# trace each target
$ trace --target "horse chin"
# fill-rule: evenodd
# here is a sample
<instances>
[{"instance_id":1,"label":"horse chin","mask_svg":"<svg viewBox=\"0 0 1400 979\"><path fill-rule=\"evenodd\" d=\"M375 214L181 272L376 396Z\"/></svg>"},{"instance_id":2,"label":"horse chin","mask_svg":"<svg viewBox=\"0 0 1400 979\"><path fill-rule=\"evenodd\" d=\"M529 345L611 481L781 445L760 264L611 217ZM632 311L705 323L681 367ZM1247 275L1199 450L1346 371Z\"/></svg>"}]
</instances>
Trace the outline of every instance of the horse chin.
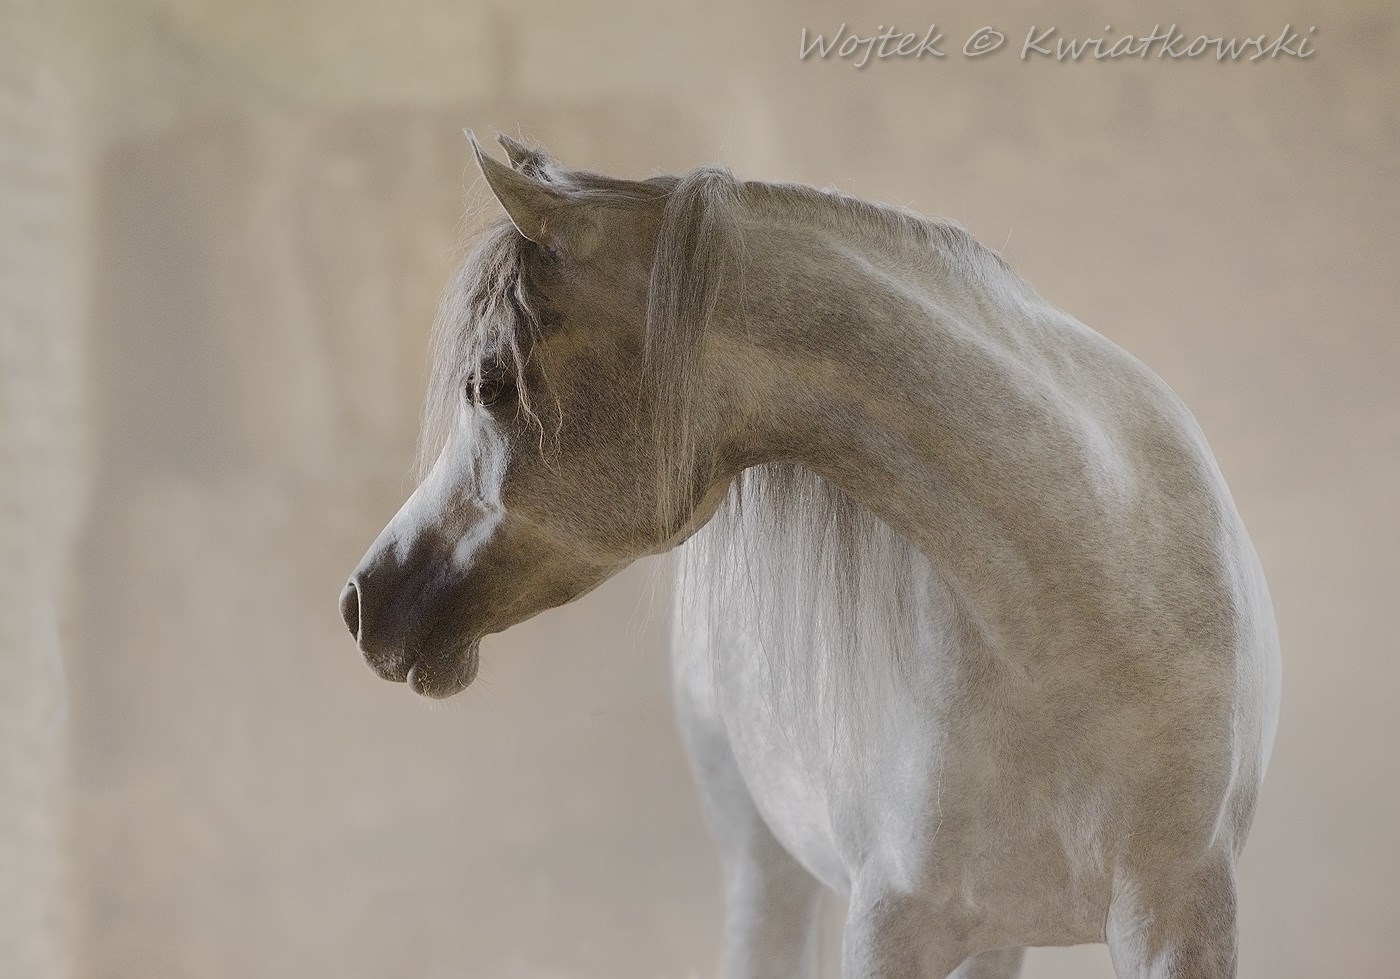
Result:
<instances>
[{"instance_id":1,"label":"horse chin","mask_svg":"<svg viewBox=\"0 0 1400 979\"><path fill-rule=\"evenodd\" d=\"M417 663L408 670L407 684L418 695L432 699L444 699L459 693L472 683L479 671L480 659L479 651L480 639L471 639L453 648L444 649L430 660Z\"/></svg>"}]
</instances>

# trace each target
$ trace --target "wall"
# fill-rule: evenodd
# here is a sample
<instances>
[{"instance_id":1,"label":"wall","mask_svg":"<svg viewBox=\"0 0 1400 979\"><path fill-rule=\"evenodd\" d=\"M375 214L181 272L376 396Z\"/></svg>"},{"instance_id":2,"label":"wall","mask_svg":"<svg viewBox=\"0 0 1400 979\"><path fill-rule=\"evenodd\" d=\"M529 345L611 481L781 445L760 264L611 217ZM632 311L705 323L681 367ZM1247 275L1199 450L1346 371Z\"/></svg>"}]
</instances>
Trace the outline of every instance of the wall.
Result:
<instances>
[{"instance_id":1,"label":"wall","mask_svg":"<svg viewBox=\"0 0 1400 979\"><path fill-rule=\"evenodd\" d=\"M83 330L86 302L87 146L81 126L83 75L72 12L66 4L5 3L0 32L0 975L52 979L70 974L72 939L71 863L67 841L67 697L60 637L70 618L64 598L72 593L69 555L82 512L86 482L83 437Z\"/></svg>"},{"instance_id":2,"label":"wall","mask_svg":"<svg viewBox=\"0 0 1400 979\"><path fill-rule=\"evenodd\" d=\"M52 815L72 796L71 841L55 839L53 818L2 835L72 923L44 952L82 977L476 976L507 979L713 975L719 924L718 875L675 736L664 684L664 574L650 564L490 642L479 684L449 703L429 706L372 677L345 636L334 602L344 576L407 491L429 320L465 229L487 214L459 128L537 136L569 163L638 176L721 159L746 176L805 180L954 217L1003 253L1045 295L1140 356L1184 395L1211 439L1271 577L1286 657L1284 721L1242 873L1244 977L1385 976L1400 970L1400 853L1387 826L1400 804L1395 751L1397 526L1392 503L1400 468L1400 401L1396 391L1400 189L1396 12L1380 0L1305 6L1176 4L1129 13L1111 5L977 8L697 5L141 1L80 7L67 22L21 7L40 40L83 45L81 103L25 80L70 56L21 45L6 67L26 93L5 103L20 144L57 162L9 180L0 208L53 199L52 235L4 273L5 301L35 312L4 351L7 451L25 462L13 523L30 564L53 572L21 581L18 690L34 691L0 706L38 745L27 771L8 754L0 789ZM1013 56L852 66L797 58L799 30L899 23L921 31L935 15L951 40L991 22L1018 39L1034 23L1073 35L1177 21L1193 30L1241 34L1316 23L1318 56L1308 62L1024 64ZM1110 975L1102 948L1036 951L1029 977ZM69 677L68 765L50 733L61 689L50 654L61 634ZM62 545L84 498L91 501L71 559ZM63 862L73 865L71 902L61 900Z\"/></svg>"}]
</instances>

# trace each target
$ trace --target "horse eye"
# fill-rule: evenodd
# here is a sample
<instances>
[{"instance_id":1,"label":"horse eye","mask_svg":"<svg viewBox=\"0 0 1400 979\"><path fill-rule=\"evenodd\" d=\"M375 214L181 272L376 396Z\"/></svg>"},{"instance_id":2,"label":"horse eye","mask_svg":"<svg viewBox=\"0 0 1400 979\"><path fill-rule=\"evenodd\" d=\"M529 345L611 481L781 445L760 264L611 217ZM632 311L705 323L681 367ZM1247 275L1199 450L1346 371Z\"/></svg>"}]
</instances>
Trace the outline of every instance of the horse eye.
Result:
<instances>
[{"instance_id":1,"label":"horse eye","mask_svg":"<svg viewBox=\"0 0 1400 979\"><path fill-rule=\"evenodd\" d=\"M501 369L493 369L467 379L466 386L466 397L479 406L489 408L506 399L513 390L513 384Z\"/></svg>"}]
</instances>

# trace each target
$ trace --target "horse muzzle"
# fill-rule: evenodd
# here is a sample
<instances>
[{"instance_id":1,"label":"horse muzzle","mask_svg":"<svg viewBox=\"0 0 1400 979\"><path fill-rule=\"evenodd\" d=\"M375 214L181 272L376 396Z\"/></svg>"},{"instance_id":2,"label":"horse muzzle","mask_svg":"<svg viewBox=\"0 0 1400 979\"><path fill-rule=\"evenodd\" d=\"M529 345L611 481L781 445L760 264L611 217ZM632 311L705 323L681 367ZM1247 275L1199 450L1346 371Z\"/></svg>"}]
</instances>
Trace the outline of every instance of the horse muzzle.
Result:
<instances>
[{"instance_id":1,"label":"horse muzzle","mask_svg":"<svg viewBox=\"0 0 1400 979\"><path fill-rule=\"evenodd\" d=\"M395 595L379 595L371 573L359 569L340 594L340 610L346 626L355 640L367 665L381 678L393 682L406 682L416 694L440 700L460 692L474 680L478 672L480 639L454 630L415 627L413 620L428 617L434 610L420 602L425 590L419 590L420 601L409 603L394 601Z\"/></svg>"}]
</instances>

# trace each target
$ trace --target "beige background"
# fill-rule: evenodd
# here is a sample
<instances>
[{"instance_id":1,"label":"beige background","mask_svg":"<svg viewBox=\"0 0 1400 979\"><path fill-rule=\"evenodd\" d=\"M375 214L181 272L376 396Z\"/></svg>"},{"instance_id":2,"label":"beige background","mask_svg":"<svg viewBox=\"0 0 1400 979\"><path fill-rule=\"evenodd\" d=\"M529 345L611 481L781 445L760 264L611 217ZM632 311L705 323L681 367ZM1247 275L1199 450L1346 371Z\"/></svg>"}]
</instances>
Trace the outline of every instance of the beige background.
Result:
<instances>
[{"instance_id":1,"label":"beige background","mask_svg":"<svg viewBox=\"0 0 1400 979\"><path fill-rule=\"evenodd\" d=\"M345 575L407 491L429 320L464 229L483 214L459 127L500 128L540 139L568 162L635 176L720 160L747 176L805 180L954 217L1005 254L1045 295L1142 357L1184 395L1210 436L1271 577L1286 657L1283 724L1243 873L1243 977L1387 977L1400 974L1397 568L1400 368L1400 29L1392 0L1289 4L771 4L687 4L141 0L109 4L5 0L0 36L0 575L0 976L633 979L715 975L719 878L673 729L664 676L664 570L640 566L586 599L492 640L479 683L459 699L432 706L372 677L343 632L334 600ZM1032 23L1077 35L1177 22L1192 32L1250 33L1317 24L1311 62L1020 64L1012 49L980 62L956 57L962 39L984 23L1002 27L1014 48ZM867 66L797 59L799 30L898 24L922 32L933 17L947 30L947 60ZM1110 976L1102 948L1035 952L1027 976Z\"/></svg>"}]
</instances>

